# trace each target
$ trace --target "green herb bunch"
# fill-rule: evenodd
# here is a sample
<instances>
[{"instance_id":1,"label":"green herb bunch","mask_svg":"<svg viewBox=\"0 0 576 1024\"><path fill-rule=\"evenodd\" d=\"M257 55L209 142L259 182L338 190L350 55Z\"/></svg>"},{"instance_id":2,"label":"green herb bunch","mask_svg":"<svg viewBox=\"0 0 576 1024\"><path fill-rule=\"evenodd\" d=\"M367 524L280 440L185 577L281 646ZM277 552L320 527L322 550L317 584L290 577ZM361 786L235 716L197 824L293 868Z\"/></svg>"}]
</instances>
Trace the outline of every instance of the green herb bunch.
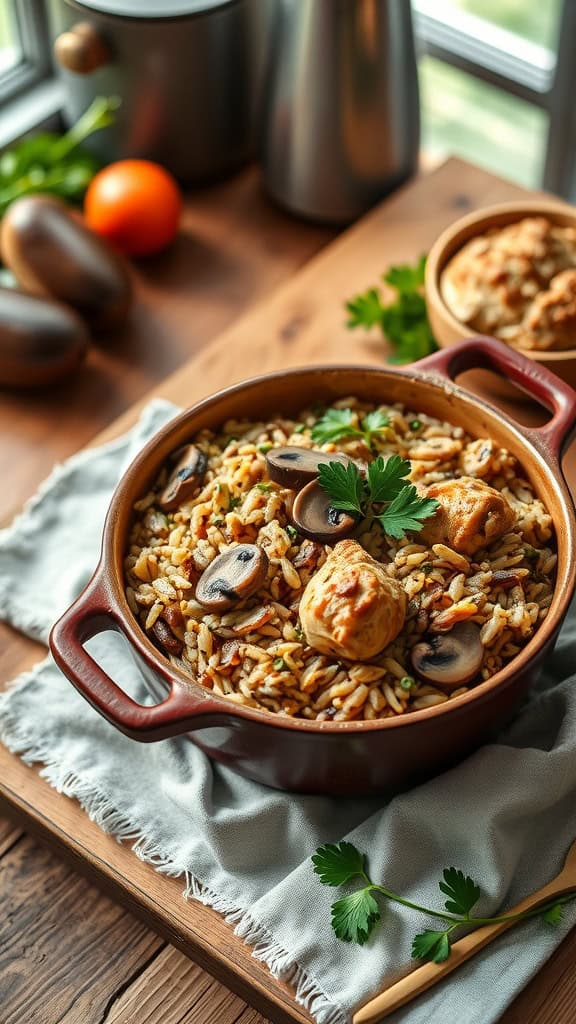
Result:
<instances>
[{"instance_id":1,"label":"green herb bunch","mask_svg":"<svg viewBox=\"0 0 576 1024\"><path fill-rule=\"evenodd\" d=\"M366 475L362 475L354 462L345 464L334 462L319 466L318 481L331 498L331 507L347 512L356 518L375 519L390 538L401 539L408 530L417 531L421 529L422 523L437 511L439 503L434 499L420 497L415 487L406 480L411 468L410 462L397 455L393 455L387 459L379 456L367 466Z\"/></svg>"},{"instance_id":2,"label":"green herb bunch","mask_svg":"<svg viewBox=\"0 0 576 1024\"><path fill-rule=\"evenodd\" d=\"M391 267L382 280L397 291L395 302L384 304L380 288L374 287L348 301L345 306L349 314L347 325L350 329L361 327L368 329L378 325L394 350L387 361L398 364L409 363L420 359L436 350L437 346L429 324L423 292L426 257L422 256L416 266L402 265Z\"/></svg>"},{"instance_id":3,"label":"green herb bunch","mask_svg":"<svg viewBox=\"0 0 576 1024\"><path fill-rule=\"evenodd\" d=\"M337 887L358 879L363 883L362 887L334 902L331 909L333 931L342 941L365 944L382 915L382 898L388 903L396 903L431 917L439 918L447 924L438 930L427 929L415 935L412 944L413 959L441 963L450 956L453 933L460 928L473 930L483 925L508 921L518 921L538 916L550 925L559 925L563 915L563 905L576 897L572 894L558 898L534 909L517 914L485 917L471 915L482 893L479 885L454 867L445 868L439 883L440 892L447 897L443 909L429 908L413 902L374 882L368 874L367 859L353 844L343 841L337 844L327 844L318 848L312 859L314 870L324 885Z\"/></svg>"},{"instance_id":4,"label":"green herb bunch","mask_svg":"<svg viewBox=\"0 0 576 1024\"><path fill-rule=\"evenodd\" d=\"M71 202L80 202L90 181L102 163L80 146L90 134L113 124L115 111L121 102L117 97L97 97L85 112L66 134L43 133L27 138L4 152L0 158L0 217L2 217L11 203L21 196L32 193L51 193Z\"/></svg>"},{"instance_id":5,"label":"green herb bunch","mask_svg":"<svg viewBox=\"0 0 576 1024\"><path fill-rule=\"evenodd\" d=\"M375 438L390 426L390 421L387 415L380 410L375 410L365 415L359 422L355 413L349 408L339 409L331 408L320 418L316 421L311 431L311 438L314 442L322 444L335 442L347 438L356 438L362 440L368 447L372 446Z\"/></svg>"}]
</instances>

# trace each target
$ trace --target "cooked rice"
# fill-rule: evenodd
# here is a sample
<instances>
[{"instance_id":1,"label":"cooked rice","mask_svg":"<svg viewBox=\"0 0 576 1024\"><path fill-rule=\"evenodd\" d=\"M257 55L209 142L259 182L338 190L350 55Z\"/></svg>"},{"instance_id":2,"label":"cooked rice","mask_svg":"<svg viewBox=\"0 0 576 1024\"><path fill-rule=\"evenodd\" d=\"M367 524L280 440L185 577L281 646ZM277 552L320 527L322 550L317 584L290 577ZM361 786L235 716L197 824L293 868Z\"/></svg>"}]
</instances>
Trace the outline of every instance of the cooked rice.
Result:
<instances>
[{"instance_id":1,"label":"cooked rice","mask_svg":"<svg viewBox=\"0 0 576 1024\"><path fill-rule=\"evenodd\" d=\"M167 467L160 474L153 489L134 505L135 517L125 561L127 602L139 623L174 663L209 690L243 705L287 716L339 721L383 719L458 699L469 687L447 693L413 677L409 651L426 631L466 620L478 623L485 652L480 678L488 679L519 652L547 614L553 592L556 557L551 517L513 455L490 440L471 438L461 428L397 405L378 407L388 414L392 426L376 436L377 454L407 456L412 462L411 480L426 484L463 475L475 476L503 493L517 516L513 530L470 558L440 543L428 547L415 535L398 542L386 537L377 523L360 523L353 536L400 581L408 596L407 620L395 641L368 663L341 661L307 647L298 619L299 599L310 577L324 562L331 548L293 535L285 504L290 492L267 479L265 453L271 445L291 445L342 452L365 461L374 456L360 439L351 439L321 446L312 444L309 429L317 418L307 410L296 420L280 418L273 422L227 421L219 433L203 430L192 439L208 455L208 466L201 491L172 514L165 514L155 503L168 478ZM209 563L232 544L248 542L262 546L270 559L266 587L223 615L208 613L193 597L197 580ZM352 408L361 415L373 408L350 397L334 403L334 408ZM167 624L178 656L159 641L158 627ZM502 587L502 570L515 569L514 586Z\"/></svg>"}]
</instances>

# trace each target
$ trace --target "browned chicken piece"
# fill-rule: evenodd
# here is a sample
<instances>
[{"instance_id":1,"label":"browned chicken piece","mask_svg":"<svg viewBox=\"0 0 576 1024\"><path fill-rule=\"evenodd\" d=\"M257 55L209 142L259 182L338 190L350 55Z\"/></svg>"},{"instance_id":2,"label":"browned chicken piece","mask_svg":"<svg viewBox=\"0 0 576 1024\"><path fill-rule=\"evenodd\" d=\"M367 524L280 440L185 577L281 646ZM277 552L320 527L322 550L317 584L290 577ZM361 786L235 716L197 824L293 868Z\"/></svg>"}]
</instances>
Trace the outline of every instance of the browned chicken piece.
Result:
<instances>
[{"instance_id":1,"label":"browned chicken piece","mask_svg":"<svg viewBox=\"0 0 576 1024\"><path fill-rule=\"evenodd\" d=\"M347 539L337 543L320 570L311 577L303 593L299 608L301 624L308 644L321 652L343 658L364 661L375 656L397 637L405 621L407 600L402 585L388 575L383 565L375 560L355 540Z\"/></svg>"},{"instance_id":2,"label":"browned chicken piece","mask_svg":"<svg viewBox=\"0 0 576 1024\"><path fill-rule=\"evenodd\" d=\"M480 480L465 476L456 479L432 484L426 489L426 496L438 500L440 507L433 517L425 523L420 535L428 544L444 543L461 554L472 555L510 530L514 523L514 512L501 493Z\"/></svg>"},{"instance_id":3,"label":"browned chicken piece","mask_svg":"<svg viewBox=\"0 0 576 1024\"><path fill-rule=\"evenodd\" d=\"M539 293L534 299L523 322L518 331L517 343L523 347L532 349L545 350L553 348L559 350L576 347L576 270L566 270L552 278L548 290Z\"/></svg>"}]
</instances>

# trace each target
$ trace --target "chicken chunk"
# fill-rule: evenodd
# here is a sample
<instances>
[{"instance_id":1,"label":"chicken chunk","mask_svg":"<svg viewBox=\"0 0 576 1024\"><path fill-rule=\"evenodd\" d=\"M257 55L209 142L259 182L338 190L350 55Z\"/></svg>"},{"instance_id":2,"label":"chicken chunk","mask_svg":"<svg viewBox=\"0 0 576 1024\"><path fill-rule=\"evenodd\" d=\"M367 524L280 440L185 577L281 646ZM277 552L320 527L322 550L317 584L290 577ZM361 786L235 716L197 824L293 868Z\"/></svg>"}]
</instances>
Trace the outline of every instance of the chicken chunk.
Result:
<instances>
[{"instance_id":1,"label":"chicken chunk","mask_svg":"<svg viewBox=\"0 0 576 1024\"><path fill-rule=\"evenodd\" d=\"M428 544L445 543L459 553L472 555L510 530L515 518L513 510L502 494L482 481L466 476L432 484L426 490L426 496L438 500L440 507L433 517L425 523L420 535Z\"/></svg>"},{"instance_id":2,"label":"chicken chunk","mask_svg":"<svg viewBox=\"0 0 576 1024\"><path fill-rule=\"evenodd\" d=\"M405 621L407 599L402 586L394 579L388 576L383 565L375 560L355 540L347 539L337 543L320 570L311 577L303 593L299 609L302 627L308 644L322 652L344 658L363 661L372 658L396 638Z\"/></svg>"}]
</instances>

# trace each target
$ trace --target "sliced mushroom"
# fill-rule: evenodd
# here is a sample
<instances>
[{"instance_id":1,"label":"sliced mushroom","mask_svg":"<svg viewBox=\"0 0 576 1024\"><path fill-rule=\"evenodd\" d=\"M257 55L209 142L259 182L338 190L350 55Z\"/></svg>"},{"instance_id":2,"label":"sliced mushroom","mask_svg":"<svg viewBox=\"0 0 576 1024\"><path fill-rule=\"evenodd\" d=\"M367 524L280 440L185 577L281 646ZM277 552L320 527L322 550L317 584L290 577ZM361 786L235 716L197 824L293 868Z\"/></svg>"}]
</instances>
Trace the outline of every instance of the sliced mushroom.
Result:
<instances>
[{"instance_id":1,"label":"sliced mushroom","mask_svg":"<svg viewBox=\"0 0 576 1024\"><path fill-rule=\"evenodd\" d=\"M419 677L441 688L449 690L455 689L473 679L481 668L484 652L480 639L480 629L476 623L467 622L456 625L450 632L431 636L412 647L411 657L413 669Z\"/></svg>"},{"instance_id":2,"label":"sliced mushroom","mask_svg":"<svg viewBox=\"0 0 576 1024\"><path fill-rule=\"evenodd\" d=\"M169 512L174 510L191 496L202 481L207 467L207 456L203 451L194 445L187 445L176 453L176 462L166 486L160 495L159 504L163 510Z\"/></svg>"},{"instance_id":3,"label":"sliced mushroom","mask_svg":"<svg viewBox=\"0 0 576 1024\"><path fill-rule=\"evenodd\" d=\"M335 543L345 537L354 529L356 522L354 518L344 511L332 507L330 497L317 480L313 480L300 490L294 500L291 514L294 524L302 535L322 543Z\"/></svg>"},{"instance_id":4,"label":"sliced mushroom","mask_svg":"<svg viewBox=\"0 0 576 1024\"><path fill-rule=\"evenodd\" d=\"M259 629L271 620L275 613L274 607L270 605L264 606L260 605L243 613L239 613L231 626L233 633L237 635L243 635L253 631Z\"/></svg>"},{"instance_id":5,"label":"sliced mushroom","mask_svg":"<svg viewBox=\"0 0 576 1024\"><path fill-rule=\"evenodd\" d=\"M260 588L265 581L269 564L267 555L262 548L252 544L244 543L230 548L215 558L201 576L198 582L195 596L197 601L210 611L223 612L232 607L241 600L248 597Z\"/></svg>"},{"instance_id":6,"label":"sliced mushroom","mask_svg":"<svg viewBox=\"0 0 576 1024\"><path fill-rule=\"evenodd\" d=\"M282 486L294 490L299 490L312 481L316 479L320 465L336 462L346 465L353 461L347 456L341 452L328 453L292 446L282 446L271 449L266 455L266 465L270 479Z\"/></svg>"},{"instance_id":7,"label":"sliced mushroom","mask_svg":"<svg viewBox=\"0 0 576 1024\"><path fill-rule=\"evenodd\" d=\"M157 642L165 653L174 655L180 657L184 646L182 641L174 635L168 624L159 618L154 624L152 628L152 632Z\"/></svg>"}]
</instances>

